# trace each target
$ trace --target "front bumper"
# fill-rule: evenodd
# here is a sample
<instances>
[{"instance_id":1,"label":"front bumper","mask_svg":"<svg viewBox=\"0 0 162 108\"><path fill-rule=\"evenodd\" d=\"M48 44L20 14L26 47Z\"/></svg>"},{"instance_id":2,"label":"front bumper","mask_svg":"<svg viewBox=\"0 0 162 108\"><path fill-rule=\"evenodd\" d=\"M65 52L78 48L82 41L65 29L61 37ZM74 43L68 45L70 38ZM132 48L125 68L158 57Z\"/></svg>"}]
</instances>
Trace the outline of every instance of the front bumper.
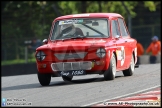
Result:
<instances>
[{"instance_id":1,"label":"front bumper","mask_svg":"<svg viewBox=\"0 0 162 108\"><path fill-rule=\"evenodd\" d=\"M37 62L37 68L40 73L57 73L58 71L62 71L77 70L84 70L88 73L92 73L96 71L102 71L107 70L108 67L106 66L108 65L105 59L100 59L102 60L92 61L74 61L68 62L70 61L66 62L46 62L48 61L44 62Z\"/></svg>"}]
</instances>

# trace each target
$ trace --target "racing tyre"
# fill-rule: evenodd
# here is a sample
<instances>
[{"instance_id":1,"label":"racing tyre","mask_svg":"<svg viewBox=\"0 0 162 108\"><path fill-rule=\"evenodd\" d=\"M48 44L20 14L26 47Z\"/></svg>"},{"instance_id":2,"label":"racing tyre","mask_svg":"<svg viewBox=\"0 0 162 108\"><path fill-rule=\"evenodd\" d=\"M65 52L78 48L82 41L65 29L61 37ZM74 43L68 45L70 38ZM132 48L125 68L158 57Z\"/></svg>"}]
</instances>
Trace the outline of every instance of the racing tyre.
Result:
<instances>
[{"instance_id":1,"label":"racing tyre","mask_svg":"<svg viewBox=\"0 0 162 108\"><path fill-rule=\"evenodd\" d=\"M104 79L107 80L114 80L115 79L116 71L116 62L115 55L113 54L111 59L110 62L108 70L107 69L104 73Z\"/></svg>"},{"instance_id":2,"label":"racing tyre","mask_svg":"<svg viewBox=\"0 0 162 108\"><path fill-rule=\"evenodd\" d=\"M50 84L51 78L51 74L47 74L39 73L38 71L37 76L38 74L38 79L40 83L42 86L46 86Z\"/></svg>"},{"instance_id":3,"label":"racing tyre","mask_svg":"<svg viewBox=\"0 0 162 108\"><path fill-rule=\"evenodd\" d=\"M125 76L132 76L134 71L135 66L133 54L132 56L129 68L125 70L123 70L124 77Z\"/></svg>"},{"instance_id":4,"label":"racing tyre","mask_svg":"<svg viewBox=\"0 0 162 108\"><path fill-rule=\"evenodd\" d=\"M71 81L73 77L74 76L62 76L62 79L65 81Z\"/></svg>"}]
</instances>

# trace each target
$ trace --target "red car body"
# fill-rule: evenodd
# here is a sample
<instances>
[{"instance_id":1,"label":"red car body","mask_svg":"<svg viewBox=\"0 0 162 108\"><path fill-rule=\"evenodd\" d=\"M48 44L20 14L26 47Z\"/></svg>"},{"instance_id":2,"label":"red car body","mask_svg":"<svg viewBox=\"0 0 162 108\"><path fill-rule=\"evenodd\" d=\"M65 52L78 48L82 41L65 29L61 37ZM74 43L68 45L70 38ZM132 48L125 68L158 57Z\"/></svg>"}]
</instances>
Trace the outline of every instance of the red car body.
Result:
<instances>
[{"instance_id":1,"label":"red car body","mask_svg":"<svg viewBox=\"0 0 162 108\"><path fill-rule=\"evenodd\" d=\"M65 81L71 81L73 76L78 75L82 75L82 71L85 71L84 75L87 74L104 74L105 80L111 80L115 78L115 71L123 71L124 76L131 76L133 73L135 65L137 61L137 50L136 45L137 41L130 36L123 17L119 14L115 13L87 13L85 14L79 14L62 16L57 18L53 21L50 33L49 38L43 41L45 44L37 48L35 53L36 61L38 72L38 78L42 86L43 85L48 85L52 76L55 77L62 76ZM57 30L62 28L58 26L66 26L75 23L75 25L80 24L81 30L86 32L83 33L84 37L75 38L70 35L64 35L71 38L60 38L58 34L62 34ZM68 77L69 72L73 72L72 76ZM101 28L106 25L105 29ZM100 29L95 29L98 27ZM95 33L98 35L93 35ZM58 39L56 38L54 37L58 37ZM63 74L60 73L63 72ZM79 36L81 35L76 35Z\"/></svg>"}]
</instances>

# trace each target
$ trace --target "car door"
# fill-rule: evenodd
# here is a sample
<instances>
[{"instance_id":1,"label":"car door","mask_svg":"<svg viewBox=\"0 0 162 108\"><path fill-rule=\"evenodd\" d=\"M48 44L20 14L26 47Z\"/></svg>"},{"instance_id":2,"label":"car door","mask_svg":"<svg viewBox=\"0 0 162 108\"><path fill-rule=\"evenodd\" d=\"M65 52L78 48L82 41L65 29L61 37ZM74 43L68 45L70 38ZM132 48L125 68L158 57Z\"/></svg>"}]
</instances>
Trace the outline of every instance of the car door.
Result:
<instances>
[{"instance_id":1,"label":"car door","mask_svg":"<svg viewBox=\"0 0 162 108\"><path fill-rule=\"evenodd\" d=\"M119 28L119 26L117 18L111 21L112 33L112 38L114 45L115 47L116 45L116 49L117 63L117 71L121 70L125 67L124 63L125 65L125 42L121 35Z\"/></svg>"},{"instance_id":2,"label":"car door","mask_svg":"<svg viewBox=\"0 0 162 108\"><path fill-rule=\"evenodd\" d=\"M131 60L132 54L132 49L131 48L132 44L132 40L129 35L128 31L123 18L118 18L118 21L121 34L121 38L123 39L125 48L125 64L124 64L126 67L129 66Z\"/></svg>"}]
</instances>

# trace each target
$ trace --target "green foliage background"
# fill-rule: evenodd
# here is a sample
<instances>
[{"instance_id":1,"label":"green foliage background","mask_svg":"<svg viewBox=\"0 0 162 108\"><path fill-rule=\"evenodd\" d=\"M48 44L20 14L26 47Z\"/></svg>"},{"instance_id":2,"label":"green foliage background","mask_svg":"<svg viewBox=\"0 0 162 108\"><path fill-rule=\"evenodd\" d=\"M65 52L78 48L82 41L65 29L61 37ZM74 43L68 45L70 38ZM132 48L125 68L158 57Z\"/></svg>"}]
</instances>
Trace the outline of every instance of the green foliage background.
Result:
<instances>
[{"instance_id":1,"label":"green foliage background","mask_svg":"<svg viewBox=\"0 0 162 108\"><path fill-rule=\"evenodd\" d=\"M1 4L1 55L1 59L2 61L9 60L18 59L16 60L23 59L24 59L24 42L25 40L29 40L33 37L36 36L41 39L48 38L52 22L55 18L62 15L73 14L81 13L100 12L110 12L119 13L123 16L125 17L126 23L128 14L121 1L2 1ZM161 12L161 1L124 1L124 3L129 11L131 15L132 21L132 27L137 26L148 25L146 24L153 25L157 25L161 23L160 10ZM156 27L151 35L150 33L149 37L150 37L156 33L161 39L161 32L156 30ZM136 38L139 38L139 35L135 31L132 35ZM152 17L155 15L157 17ZM146 46L149 43L147 42ZM147 32L146 35L148 35Z\"/></svg>"}]
</instances>

